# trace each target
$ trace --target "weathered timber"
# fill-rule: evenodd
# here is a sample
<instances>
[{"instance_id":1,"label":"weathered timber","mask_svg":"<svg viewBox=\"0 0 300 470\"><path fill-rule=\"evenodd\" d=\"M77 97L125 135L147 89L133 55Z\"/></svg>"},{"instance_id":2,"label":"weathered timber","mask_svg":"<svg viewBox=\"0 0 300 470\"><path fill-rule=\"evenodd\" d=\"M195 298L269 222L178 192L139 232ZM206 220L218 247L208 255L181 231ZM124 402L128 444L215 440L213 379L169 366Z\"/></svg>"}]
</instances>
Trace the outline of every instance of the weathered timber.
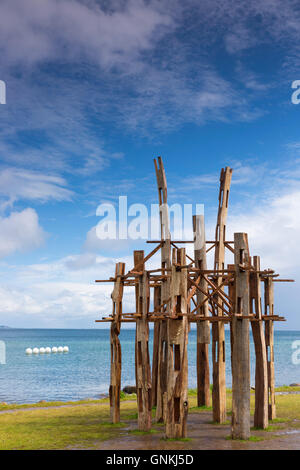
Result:
<instances>
[{"instance_id":1,"label":"weathered timber","mask_svg":"<svg viewBox=\"0 0 300 470\"><path fill-rule=\"evenodd\" d=\"M249 252L247 234L243 233L235 233L234 235L235 245L234 243L236 273L235 277L236 283L236 294L235 307L237 314L241 314L240 318L234 313L232 319L232 439L249 439L250 435L250 356L249 333L249 319L242 318L249 315L249 272L240 270L239 263L249 263Z\"/></svg>"},{"instance_id":2,"label":"weathered timber","mask_svg":"<svg viewBox=\"0 0 300 470\"><path fill-rule=\"evenodd\" d=\"M147 315L148 317L150 299L149 280L149 274L145 270L142 275L139 276L138 280L139 280L137 292L137 312L140 316L136 321L136 380L138 411L138 427L140 431L149 431L151 428L152 390L151 375L149 349L149 325ZM134 263L141 262L142 252L139 251L134 253Z\"/></svg>"},{"instance_id":3,"label":"weathered timber","mask_svg":"<svg viewBox=\"0 0 300 470\"><path fill-rule=\"evenodd\" d=\"M274 324L273 320L267 320L267 316L274 316L274 282L272 277L266 277L264 280L264 292L265 324L265 330L266 352L267 356L268 376L268 415L270 420L275 419L276 417L275 390L275 376L274 353Z\"/></svg>"},{"instance_id":4,"label":"weathered timber","mask_svg":"<svg viewBox=\"0 0 300 470\"><path fill-rule=\"evenodd\" d=\"M234 312L236 311L235 306L236 291L235 290L235 277L232 277L228 283L228 293L231 301L232 307L232 311ZM230 337L231 357L231 370L232 368L233 348L233 337L232 324L232 320L230 323ZM228 269L228 270L232 270L235 271L235 265L229 264L227 265Z\"/></svg>"},{"instance_id":5,"label":"weathered timber","mask_svg":"<svg viewBox=\"0 0 300 470\"><path fill-rule=\"evenodd\" d=\"M168 360L167 391L166 431L166 438L182 438L186 437L187 431L188 400L188 361L187 354L188 332L188 324L187 315L180 318L167 320L167 338ZM177 271L174 263L172 266L171 291L171 311L182 314L187 314L187 270L183 270ZM185 249L173 250L173 254L177 257L177 262L181 264L185 264Z\"/></svg>"},{"instance_id":6,"label":"weathered timber","mask_svg":"<svg viewBox=\"0 0 300 470\"><path fill-rule=\"evenodd\" d=\"M156 321L154 325L153 338L153 347L152 370L152 406L157 406L157 389L158 371L159 351L159 347L160 329L161 323ZM161 288L162 287L158 286L154 288L154 311L158 311L161 305Z\"/></svg>"},{"instance_id":7,"label":"weathered timber","mask_svg":"<svg viewBox=\"0 0 300 470\"><path fill-rule=\"evenodd\" d=\"M194 241L171 241L166 179L161 157L155 163L159 199L161 240L147 242L158 244L146 257L143 251L134 251L134 267L125 274L125 264L117 263L114 277L96 282L113 282L113 311L96 322L110 322L111 361L110 396L111 422L118 422L120 418L121 364L121 348L119 337L122 322L136 323L135 366L137 390L139 430L148 431L151 426L151 407L156 405L156 419L166 424L166 438L181 438L186 436L188 407L187 384L187 346L190 323L197 323L197 364L198 406L209 405L209 375L208 346L210 339L210 323L212 323L213 395L213 421L224 422L226 418L225 349L225 336L224 325L229 323L230 327L232 383L232 438L247 439L250 435L250 384L249 321L252 327L256 357L254 426L264 429L268 426L268 419L275 419L274 334L274 321L285 321L284 317L274 314L274 299L273 288L274 282L292 282L292 279L280 279L273 269L261 270L259 257L254 257L252 265L249 253L247 234L235 234L234 242L225 240L227 209L232 170L227 168L221 172L217 227L214 241L205 241L204 218L193 217ZM136 312L122 313L122 297L124 287L135 287ZM154 322L153 368L151 378L149 351L149 322ZM161 254L161 266L154 269L145 270L145 263L160 250ZM194 257L186 255L185 250L177 247L181 243L194 243ZM207 269L206 253L215 249L214 269ZM235 264L225 266L225 250L234 252ZM262 313L260 282L264 282L264 310ZM149 311L150 289L154 289L153 311ZM173 254L171 263L171 247Z\"/></svg>"},{"instance_id":8,"label":"weathered timber","mask_svg":"<svg viewBox=\"0 0 300 470\"><path fill-rule=\"evenodd\" d=\"M210 342L210 326L209 321L198 321L197 324L197 386L197 406L210 406L210 391L209 368L209 356L208 345ZM207 267L205 237L205 230L204 215L193 216L194 248L195 267L206 271ZM199 311L197 312L200 316L209 317L208 303L208 299L204 300L204 295L201 291L197 290L197 305L202 304ZM200 276L200 286L204 291L208 289L207 282L203 276Z\"/></svg>"},{"instance_id":9,"label":"weathered timber","mask_svg":"<svg viewBox=\"0 0 300 470\"><path fill-rule=\"evenodd\" d=\"M120 422L120 402L121 380L121 346L119 338L121 324L120 322L122 311L123 286L120 276L124 274L125 270L125 263L117 263L116 265L115 274L116 280L114 284L114 288L111 296L113 304L112 321L110 331L111 362L110 386L109 390L110 406L110 417L113 424Z\"/></svg>"},{"instance_id":10,"label":"weathered timber","mask_svg":"<svg viewBox=\"0 0 300 470\"><path fill-rule=\"evenodd\" d=\"M267 359L265 338L262 321L251 322L252 331L255 350L256 363L255 368L255 401L254 424L255 427L265 429L268 427L268 380ZM261 295L260 276L255 272L250 272L250 313L255 313L256 318L260 320L262 319L261 302ZM256 271L260 271L260 256L253 256L253 264Z\"/></svg>"},{"instance_id":11,"label":"weathered timber","mask_svg":"<svg viewBox=\"0 0 300 470\"><path fill-rule=\"evenodd\" d=\"M212 324L212 342L213 364L213 388L212 392L213 418L214 422L222 423L226 421L226 384L225 361L225 331L223 322L216 322ZM219 202L218 213L215 237L216 242L215 246L214 269L224 269L225 257L225 243L226 223L228 208L229 195L232 173L232 169L228 167L221 170L220 179ZM218 315L223 315L222 307L218 306L216 310ZM222 283L222 277L216 277L216 284L219 285Z\"/></svg>"},{"instance_id":12,"label":"weathered timber","mask_svg":"<svg viewBox=\"0 0 300 470\"><path fill-rule=\"evenodd\" d=\"M164 167L161 157L158 157L158 162L154 160L156 175L159 201L160 221L161 241L162 245L161 250L161 262L162 274L165 275L171 268L171 246L168 208L167 203L167 185ZM157 365L156 369L157 373L157 379L155 380L157 388L156 393L156 419L159 423L165 421L166 413L167 387L168 354L167 353L167 327L166 320L161 320L160 328L157 328L156 333L159 337L154 340L158 343ZM170 309L170 276L161 280L161 302L166 305L160 309L163 311Z\"/></svg>"}]
</instances>

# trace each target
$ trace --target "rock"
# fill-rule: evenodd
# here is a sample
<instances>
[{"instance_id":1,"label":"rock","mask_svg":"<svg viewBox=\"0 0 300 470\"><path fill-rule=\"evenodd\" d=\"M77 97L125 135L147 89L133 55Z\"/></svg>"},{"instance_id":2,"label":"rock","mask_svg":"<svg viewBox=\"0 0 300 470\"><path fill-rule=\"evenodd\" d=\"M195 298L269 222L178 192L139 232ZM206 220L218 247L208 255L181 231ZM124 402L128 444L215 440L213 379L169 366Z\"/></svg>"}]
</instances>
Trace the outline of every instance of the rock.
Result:
<instances>
[{"instance_id":1,"label":"rock","mask_svg":"<svg viewBox=\"0 0 300 470\"><path fill-rule=\"evenodd\" d=\"M127 394L131 394L136 393L136 386L125 386L122 391Z\"/></svg>"},{"instance_id":2,"label":"rock","mask_svg":"<svg viewBox=\"0 0 300 470\"><path fill-rule=\"evenodd\" d=\"M300 387L300 383L293 383L288 386L292 387Z\"/></svg>"},{"instance_id":3,"label":"rock","mask_svg":"<svg viewBox=\"0 0 300 470\"><path fill-rule=\"evenodd\" d=\"M45 400L40 400L38 403L43 404L48 402Z\"/></svg>"}]
</instances>

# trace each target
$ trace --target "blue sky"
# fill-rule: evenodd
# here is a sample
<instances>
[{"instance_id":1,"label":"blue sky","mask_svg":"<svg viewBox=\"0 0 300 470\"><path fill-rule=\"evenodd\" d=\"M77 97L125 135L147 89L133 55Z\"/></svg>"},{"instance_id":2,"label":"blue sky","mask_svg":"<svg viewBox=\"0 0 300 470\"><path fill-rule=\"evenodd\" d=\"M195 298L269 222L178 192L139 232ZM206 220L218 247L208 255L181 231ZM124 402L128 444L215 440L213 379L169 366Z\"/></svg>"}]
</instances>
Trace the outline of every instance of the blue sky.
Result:
<instances>
[{"instance_id":1,"label":"blue sky","mask_svg":"<svg viewBox=\"0 0 300 470\"><path fill-rule=\"evenodd\" d=\"M251 255L260 254L262 266L275 268L285 277L299 278L300 244L300 140L299 135L300 107L291 103L292 82L300 78L300 7L298 1L259 0L243 1L180 1L12 0L2 0L0 7L0 77L7 85L7 103L0 108L0 323L16 327L64 327L93 328L95 318L110 312L110 286L95 286L93 280L113 275L115 262L123 258L130 269L133 248L149 248L143 241L115 243L99 241L95 236L96 208L102 202L116 203L120 195L127 195L129 203L156 203L157 197L153 158L161 154L166 169L169 191L169 202L204 203L208 237L212 237L216 219L219 171L227 165L234 169L228 223L228 236L235 231L248 232ZM277 313L286 315L288 323L278 327L300 329L297 289L296 284L276 285ZM125 294L125 309L132 307L132 294Z\"/></svg>"}]
</instances>

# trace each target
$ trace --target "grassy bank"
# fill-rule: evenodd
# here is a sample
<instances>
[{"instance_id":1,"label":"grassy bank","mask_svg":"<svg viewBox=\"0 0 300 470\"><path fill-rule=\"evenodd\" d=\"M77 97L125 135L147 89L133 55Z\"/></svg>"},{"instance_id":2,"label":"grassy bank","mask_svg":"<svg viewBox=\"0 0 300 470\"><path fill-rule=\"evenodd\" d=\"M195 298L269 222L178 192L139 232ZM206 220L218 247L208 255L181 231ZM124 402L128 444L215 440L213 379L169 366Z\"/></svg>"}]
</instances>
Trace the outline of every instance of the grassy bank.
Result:
<instances>
[{"instance_id":1,"label":"grassy bank","mask_svg":"<svg viewBox=\"0 0 300 470\"><path fill-rule=\"evenodd\" d=\"M92 447L105 439L122 438L129 424L135 426L137 413L135 395L129 395L121 401L121 424L112 426L109 422L109 405L107 399L63 403L59 402L53 402L23 405L1 405L0 410L7 412L0 414L0 449L62 449L70 447ZM282 429L285 425L299 426L300 420L300 394L276 395L277 413L278 419L270 426L270 430ZM195 391L190 391L189 397L190 413L202 413L202 409L197 407ZM231 410L231 391L227 390L227 408ZM253 414L254 394L251 394L251 408ZM295 390L285 387L284 391L300 391L300 387Z\"/></svg>"}]
</instances>

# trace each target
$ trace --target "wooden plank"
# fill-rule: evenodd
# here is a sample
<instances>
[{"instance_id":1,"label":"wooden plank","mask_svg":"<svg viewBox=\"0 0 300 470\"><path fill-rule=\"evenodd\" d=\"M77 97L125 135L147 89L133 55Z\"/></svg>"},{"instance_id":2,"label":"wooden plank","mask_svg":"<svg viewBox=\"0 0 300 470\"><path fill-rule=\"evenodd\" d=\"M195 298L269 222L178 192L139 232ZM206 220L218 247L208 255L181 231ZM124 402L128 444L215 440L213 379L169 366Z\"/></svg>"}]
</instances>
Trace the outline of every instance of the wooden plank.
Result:
<instances>
[{"instance_id":1,"label":"wooden plank","mask_svg":"<svg viewBox=\"0 0 300 470\"><path fill-rule=\"evenodd\" d=\"M197 321L197 361L196 365L197 375L197 406L210 406L210 388L209 365L209 356L208 345L210 342L210 323L207 321ZM205 240L205 229L204 216L198 215L193 216L194 248L195 267L197 268L206 270L207 266ZM199 312L199 316L209 317L208 302L207 297L201 292L197 291L197 305L201 305ZM203 291L208 290L207 282L204 276L200 276L200 285Z\"/></svg>"},{"instance_id":2,"label":"wooden plank","mask_svg":"<svg viewBox=\"0 0 300 470\"><path fill-rule=\"evenodd\" d=\"M188 321L186 316L183 316L179 319L169 319L167 322L167 339L168 361L167 388L166 436L168 438L185 438L187 434L188 394L188 362L187 353L188 331ZM187 272L185 269L178 271L174 263L172 266L171 291L171 312L176 306L176 312L183 314L187 313ZM185 249L174 250L173 254L177 257L177 262L183 265L185 262Z\"/></svg>"},{"instance_id":3,"label":"wooden plank","mask_svg":"<svg viewBox=\"0 0 300 470\"><path fill-rule=\"evenodd\" d=\"M260 320L259 322L251 322L252 331L255 350L256 363L255 370L255 402L254 423L254 427L265 429L268 427L268 373L267 364L266 345L263 324ZM250 312L255 313L256 319L262 319L261 302L261 295L260 276L255 272L250 272ZM254 255L253 260L253 264L256 271L260 271L260 257Z\"/></svg>"},{"instance_id":4,"label":"wooden plank","mask_svg":"<svg viewBox=\"0 0 300 470\"><path fill-rule=\"evenodd\" d=\"M231 434L233 439L249 439L250 435L250 352L249 329L249 319L243 317L249 315L249 271L243 271L239 268L240 263L249 263L249 252L247 234L243 233L234 233L235 245L234 244L235 256L236 275L235 279L236 285L236 290L235 309L237 313L242 315L238 317L235 313L232 317L232 414L232 430Z\"/></svg>"},{"instance_id":5,"label":"wooden plank","mask_svg":"<svg viewBox=\"0 0 300 470\"><path fill-rule=\"evenodd\" d=\"M212 341L213 363L213 389L212 393L213 415L214 422L222 423L226 421L226 386L225 363L225 331L223 322L216 322L212 324ZM215 236L215 241L214 270L224 269L225 257L225 243L226 223L230 188L232 173L232 169L227 167L221 170L220 179L219 202L217 221ZM217 315L223 315L222 307L217 306ZM217 277L216 282L218 286L222 283L222 277ZM216 294L216 298L219 298L219 294Z\"/></svg>"},{"instance_id":6,"label":"wooden plank","mask_svg":"<svg viewBox=\"0 0 300 470\"><path fill-rule=\"evenodd\" d=\"M112 320L110 332L111 361L109 394L110 402L110 418L113 423L118 423L120 420L120 402L121 380L121 346L119 338L121 323L123 289L123 285L120 276L124 274L125 270L125 263L117 263L115 272L116 278L113 291L111 295L113 306Z\"/></svg>"}]
</instances>

